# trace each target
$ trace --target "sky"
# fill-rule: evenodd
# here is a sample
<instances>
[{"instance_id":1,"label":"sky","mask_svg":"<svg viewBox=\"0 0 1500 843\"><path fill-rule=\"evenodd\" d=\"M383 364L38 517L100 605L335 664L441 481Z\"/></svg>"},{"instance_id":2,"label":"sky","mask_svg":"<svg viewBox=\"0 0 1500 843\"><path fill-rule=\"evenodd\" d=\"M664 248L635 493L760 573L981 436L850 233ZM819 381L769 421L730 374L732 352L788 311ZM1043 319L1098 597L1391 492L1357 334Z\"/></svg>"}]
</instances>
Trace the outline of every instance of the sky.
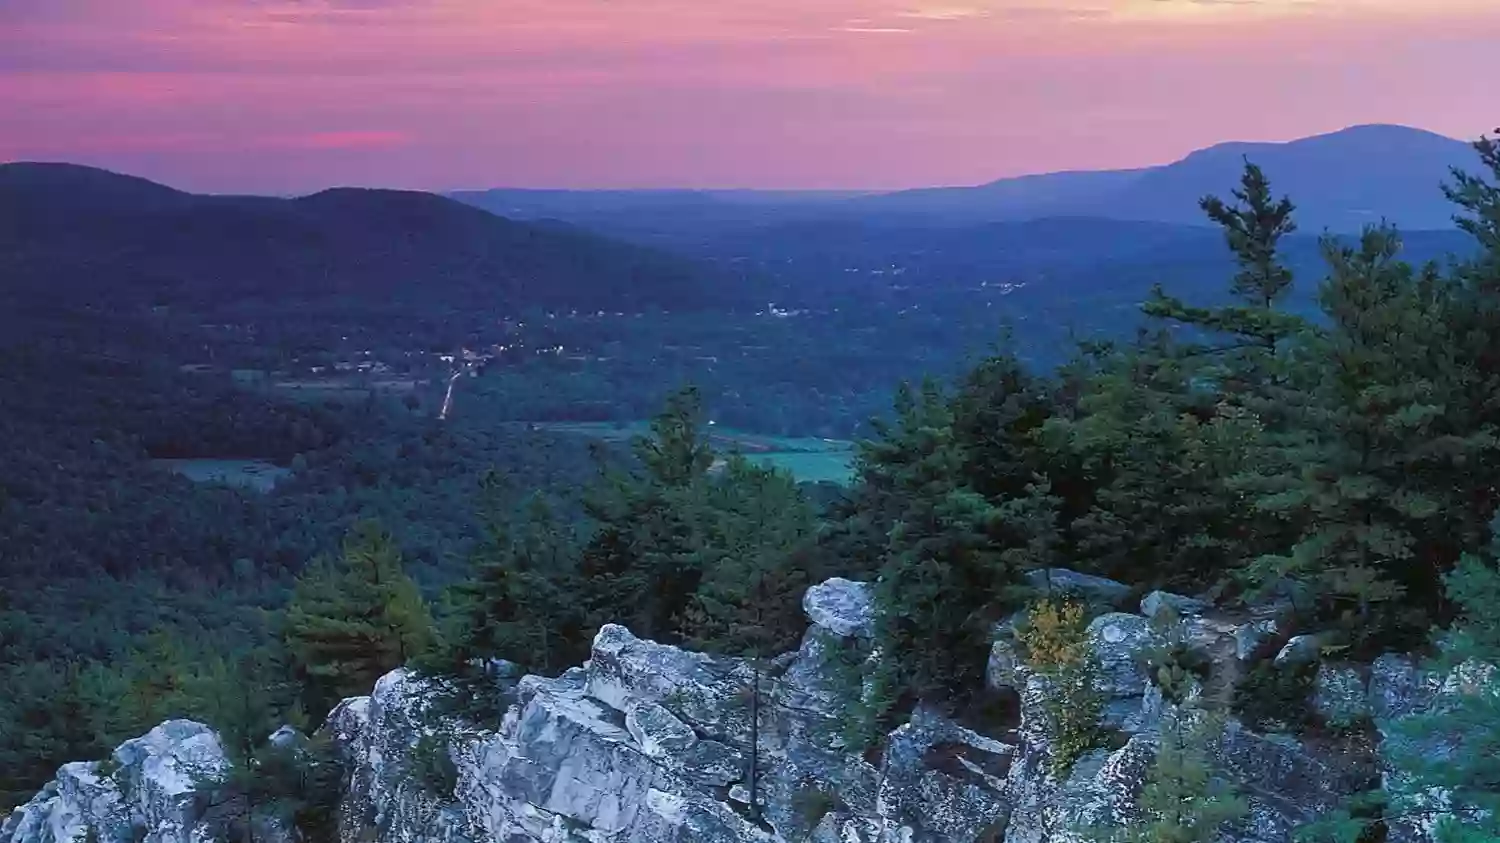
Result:
<instances>
[{"instance_id":1,"label":"sky","mask_svg":"<svg viewBox=\"0 0 1500 843\"><path fill-rule=\"evenodd\" d=\"M1226 140L1285 140L1363 123L1403 123L1468 140L1500 123L1493 85L1493 46L1500 41L1500 0L422 0L0 0L0 160L61 160L100 166L206 192L299 193L341 184L437 190L499 186L589 188L809 188L876 189L975 183L1032 172L1141 166L1170 162L1192 150Z\"/></svg>"}]
</instances>

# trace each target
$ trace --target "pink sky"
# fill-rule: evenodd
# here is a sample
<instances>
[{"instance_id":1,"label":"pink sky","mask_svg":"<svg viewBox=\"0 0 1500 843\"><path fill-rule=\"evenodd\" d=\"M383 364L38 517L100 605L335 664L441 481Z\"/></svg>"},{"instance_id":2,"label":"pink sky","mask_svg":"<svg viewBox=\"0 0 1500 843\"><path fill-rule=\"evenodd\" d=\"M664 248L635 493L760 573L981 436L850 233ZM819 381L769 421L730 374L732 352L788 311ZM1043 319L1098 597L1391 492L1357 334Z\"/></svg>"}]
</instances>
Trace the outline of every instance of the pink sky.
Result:
<instances>
[{"instance_id":1,"label":"pink sky","mask_svg":"<svg viewBox=\"0 0 1500 843\"><path fill-rule=\"evenodd\" d=\"M0 160L65 160L108 167L199 191L304 192L338 184L440 189L487 186L880 188L973 183L1030 172L1159 164L1220 140L1285 140L1361 123L1394 121L1468 139L1500 123L1493 83L1494 51L1500 40L1499 0L593 0L0 0Z\"/></svg>"}]
</instances>

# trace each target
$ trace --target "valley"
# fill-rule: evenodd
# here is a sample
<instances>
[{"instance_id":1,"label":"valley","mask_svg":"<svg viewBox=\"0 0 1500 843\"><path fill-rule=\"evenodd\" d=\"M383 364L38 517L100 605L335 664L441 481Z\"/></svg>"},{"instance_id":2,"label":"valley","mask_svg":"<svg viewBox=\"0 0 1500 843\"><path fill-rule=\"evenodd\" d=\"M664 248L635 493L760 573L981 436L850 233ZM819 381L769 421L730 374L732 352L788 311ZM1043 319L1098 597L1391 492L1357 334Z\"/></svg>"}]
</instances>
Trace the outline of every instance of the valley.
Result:
<instances>
[{"instance_id":1,"label":"valley","mask_svg":"<svg viewBox=\"0 0 1500 843\"><path fill-rule=\"evenodd\" d=\"M436 194L342 189L292 199L195 195L118 174L64 165L0 165L0 640L0 807L21 803L65 761L98 756L171 716L211 720L252 750L281 721L308 728L401 664L460 684L465 717L498 719L490 658L552 677L590 657L601 628L756 665L801 647L803 595L817 583L870 584L873 612L857 648L879 639L886 662L827 668L883 690L840 715L850 747L880 748L926 714L1011 737L1016 702L994 693L988 667L998 621L1024 611L1058 640L1026 645L1038 671L1067 682L1087 630L1119 613L1051 599L1054 571L1109 585L1113 609L1159 589L1246 623L1278 588L1288 595L1272 635L1235 657L1221 714L1270 733L1330 730L1368 756L1368 725L1333 726L1315 705L1312 673L1281 654L1313 635L1345 666L1423 647L1433 626L1466 621L1487 580L1454 576L1482 556L1494 504L1493 409L1479 397L1493 383L1492 244L1457 229L1297 232L1250 167L1224 229L1146 214L1009 217L989 211L852 211L848 209L969 202L954 196L713 196L711 215L674 193L640 216L636 196L614 196L570 220L511 220ZM1061 699L1089 722L1061 735L1048 764L1119 751L1123 732L1085 699ZM1180 684L1198 663L1180 648L1156 676ZM1102 177L1112 191L1194 167ZM1310 206L1337 207L1348 197L1310 179ZM1080 200L1098 179L1067 176L1059 190ZM546 196L546 211L572 215L577 196ZM1493 208L1493 188L1475 188L1465 208ZM1301 720L1278 726L1282 703Z\"/></svg>"}]
</instances>

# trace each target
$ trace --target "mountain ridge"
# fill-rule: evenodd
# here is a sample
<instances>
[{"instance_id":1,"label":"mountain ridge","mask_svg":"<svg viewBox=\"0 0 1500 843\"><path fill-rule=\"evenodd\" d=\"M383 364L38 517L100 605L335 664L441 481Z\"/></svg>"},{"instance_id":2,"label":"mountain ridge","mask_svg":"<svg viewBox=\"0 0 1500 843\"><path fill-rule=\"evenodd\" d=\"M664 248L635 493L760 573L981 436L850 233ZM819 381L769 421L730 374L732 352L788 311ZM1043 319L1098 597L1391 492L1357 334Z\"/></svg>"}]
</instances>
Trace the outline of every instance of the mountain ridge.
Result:
<instances>
[{"instance_id":1,"label":"mountain ridge","mask_svg":"<svg viewBox=\"0 0 1500 843\"><path fill-rule=\"evenodd\" d=\"M592 192L549 191L545 215L640 239L669 239L674 234L721 233L725 228L842 218L860 218L894 224L914 222L950 224L1032 220L1050 217L1087 217L1208 225L1197 204L1205 194L1227 195L1235 187L1246 157L1263 167L1278 193L1288 194L1299 207L1298 217L1304 230L1351 233L1384 218L1407 230L1453 229L1452 210L1440 188L1454 167L1473 169L1479 162L1472 144L1422 129L1373 122L1283 142L1227 141L1194 151L1170 163L1150 167L1104 170L1068 170L1004 178L972 186L926 187L856 196L814 194L801 203L737 202L727 192L685 192L692 204L673 204L670 192L610 192L608 207L601 207ZM508 208L521 217L542 211L517 200L520 192L500 188L451 194L456 199L493 210Z\"/></svg>"},{"instance_id":2,"label":"mountain ridge","mask_svg":"<svg viewBox=\"0 0 1500 843\"><path fill-rule=\"evenodd\" d=\"M511 220L433 193L341 186L294 198L191 194L137 177L79 165L27 162L0 165L0 270L10 294L52 294L60 283L105 300L117 288L145 289L163 305L203 297L315 297L356 293L399 299L445 290L458 302L518 309L530 306L585 306L687 308L737 304L742 296L707 267L634 244L613 241L573 226Z\"/></svg>"}]
</instances>

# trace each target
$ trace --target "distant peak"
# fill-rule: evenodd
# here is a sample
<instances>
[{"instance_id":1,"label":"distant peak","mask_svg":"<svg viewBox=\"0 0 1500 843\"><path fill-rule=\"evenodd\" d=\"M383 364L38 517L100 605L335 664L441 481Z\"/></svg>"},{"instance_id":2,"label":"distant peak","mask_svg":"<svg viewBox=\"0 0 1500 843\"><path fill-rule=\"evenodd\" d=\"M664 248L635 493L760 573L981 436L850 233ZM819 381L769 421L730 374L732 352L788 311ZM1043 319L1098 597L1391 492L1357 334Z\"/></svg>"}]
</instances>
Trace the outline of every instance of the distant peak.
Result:
<instances>
[{"instance_id":1,"label":"distant peak","mask_svg":"<svg viewBox=\"0 0 1500 843\"><path fill-rule=\"evenodd\" d=\"M1440 139L1455 142L1462 142L1457 139L1424 129L1397 124L1370 123L1352 125L1342 129L1307 137L1299 140L1313 140L1321 138L1362 136L1367 137L1381 136L1386 137L1418 137Z\"/></svg>"}]
</instances>

